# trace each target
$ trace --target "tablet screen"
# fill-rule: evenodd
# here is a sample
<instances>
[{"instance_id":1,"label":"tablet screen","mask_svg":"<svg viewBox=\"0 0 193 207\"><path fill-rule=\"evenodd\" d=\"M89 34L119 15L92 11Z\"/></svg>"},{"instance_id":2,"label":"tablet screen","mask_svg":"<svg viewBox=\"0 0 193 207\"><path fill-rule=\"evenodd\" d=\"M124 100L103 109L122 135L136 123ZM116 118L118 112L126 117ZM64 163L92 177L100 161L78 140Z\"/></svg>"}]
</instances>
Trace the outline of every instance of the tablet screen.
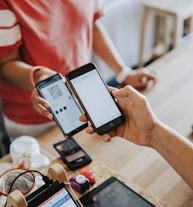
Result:
<instances>
[{"instance_id":1,"label":"tablet screen","mask_svg":"<svg viewBox=\"0 0 193 207\"><path fill-rule=\"evenodd\" d=\"M64 188L62 189L53 195L37 207L77 207L77 205L67 191Z\"/></svg>"},{"instance_id":2,"label":"tablet screen","mask_svg":"<svg viewBox=\"0 0 193 207\"><path fill-rule=\"evenodd\" d=\"M85 207L105 207L109 206L114 207L153 207L154 205L149 202L142 197L127 186L115 177L111 177L95 189L83 196L80 200L84 206Z\"/></svg>"}]
</instances>

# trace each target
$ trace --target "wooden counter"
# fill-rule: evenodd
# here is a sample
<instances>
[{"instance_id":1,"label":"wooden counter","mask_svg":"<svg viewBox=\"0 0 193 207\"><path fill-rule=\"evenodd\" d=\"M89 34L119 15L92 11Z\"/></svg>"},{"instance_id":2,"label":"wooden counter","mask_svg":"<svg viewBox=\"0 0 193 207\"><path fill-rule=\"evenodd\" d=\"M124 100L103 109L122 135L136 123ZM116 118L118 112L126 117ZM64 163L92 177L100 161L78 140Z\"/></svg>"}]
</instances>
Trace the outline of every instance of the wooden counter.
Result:
<instances>
[{"instance_id":1,"label":"wooden counter","mask_svg":"<svg viewBox=\"0 0 193 207\"><path fill-rule=\"evenodd\" d=\"M83 131L75 136L76 140L80 143L91 156L104 163L124 177L131 183L133 183L143 189L155 198L160 200L169 206L176 207L180 207L193 206L193 191L173 169L168 164L158 153L151 149L144 147L140 147L126 141L117 137L113 139L110 143L104 143L102 139L97 135L89 136ZM193 142L193 139L191 126L193 122L193 40L167 54L149 66L149 68L156 72L158 77L158 81L154 88L148 91L148 89L145 93L154 111L158 118L179 132ZM54 131L52 134L48 134L52 137L52 143L63 137ZM39 139L42 146L46 146L47 150L50 146L46 141ZM49 151L54 154L53 148Z\"/></svg>"},{"instance_id":2,"label":"wooden counter","mask_svg":"<svg viewBox=\"0 0 193 207\"><path fill-rule=\"evenodd\" d=\"M193 206L193 192L187 184L183 180L168 164L158 153L151 149L144 147L137 146L122 139L115 137L110 143L106 143L97 135L89 136L84 131L74 136L77 140L94 159L102 162L117 172L126 179L130 183L132 183L151 195L156 199L160 200L168 206L177 207L182 207ZM148 91L148 89L145 93L154 111L159 118L173 128L192 141L193 139L191 126L193 123L193 61L193 40L167 54L149 66L152 70L156 71L158 77L158 81L154 88ZM47 149L54 158L58 157L50 145L62 139L62 136L58 130L54 130L38 140L42 146L42 147ZM47 137L52 137L51 139Z\"/></svg>"},{"instance_id":3,"label":"wooden counter","mask_svg":"<svg viewBox=\"0 0 193 207\"><path fill-rule=\"evenodd\" d=\"M168 164L158 153L151 149L138 146L116 136L110 143L105 143L99 135L88 135L83 131L73 136L79 143L91 156L94 160L105 165L114 172L126 179L128 185L132 186L137 190L141 189L140 194L150 194L155 200L159 200L162 202L156 203L156 206L166 206L160 204L164 202L167 206L176 207L182 207L193 206L193 192L187 184L182 179ZM158 76L158 81L155 87L151 90L145 92L156 115L164 122L178 131L192 141L193 141L191 126L193 123L193 61L193 41L180 48L174 50L148 67L155 70ZM57 127L37 138L43 151L51 160L55 160L58 156L51 145L65 138L63 136ZM106 175L107 171L100 173Z\"/></svg>"}]
</instances>

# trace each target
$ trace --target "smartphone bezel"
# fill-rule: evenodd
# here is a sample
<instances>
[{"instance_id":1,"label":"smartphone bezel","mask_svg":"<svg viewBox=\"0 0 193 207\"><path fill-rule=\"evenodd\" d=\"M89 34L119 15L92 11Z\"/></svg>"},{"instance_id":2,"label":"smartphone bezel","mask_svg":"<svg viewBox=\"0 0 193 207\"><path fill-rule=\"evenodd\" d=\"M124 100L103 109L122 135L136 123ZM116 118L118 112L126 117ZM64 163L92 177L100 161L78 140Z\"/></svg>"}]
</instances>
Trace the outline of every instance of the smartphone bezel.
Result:
<instances>
[{"instance_id":1,"label":"smartphone bezel","mask_svg":"<svg viewBox=\"0 0 193 207\"><path fill-rule=\"evenodd\" d=\"M74 70L69 72L66 76L66 79L75 95L77 98L81 106L89 120L92 126L96 132L100 135L102 135L108 132L114 128L122 124L123 123L125 119L123 114L116 101L110 92L106 83L103 79L99 71L94 63L88 63ZM71 81L71 80L88 72L93 71L91 70L95 70L97 71L100 78L112 98L112 99L119 110L121 115L121 116L118 117L106 123L99 127L96 127L92 119L86 109L83 103L73 85ZM93 92L94 94L94 91Z\"/></svg>"}]
</instances>

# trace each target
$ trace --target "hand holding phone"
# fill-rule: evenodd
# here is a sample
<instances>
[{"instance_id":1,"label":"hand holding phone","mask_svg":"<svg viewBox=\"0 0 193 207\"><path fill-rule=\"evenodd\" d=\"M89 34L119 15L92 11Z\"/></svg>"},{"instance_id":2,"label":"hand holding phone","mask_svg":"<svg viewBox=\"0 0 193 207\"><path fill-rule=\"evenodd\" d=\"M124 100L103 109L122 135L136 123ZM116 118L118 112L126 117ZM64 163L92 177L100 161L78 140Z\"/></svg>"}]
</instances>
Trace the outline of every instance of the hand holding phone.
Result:
<instances>
[{"instance_id":1,"label":"hand holding phone","mask_svg":"<svg viewBox=\"0 0 193 207\"><path fill-rule=\"evenodd\" d=\"M124 122L124 117L115 100L112 95L111 95L105 82L102 78L99 72L94 64L90 63L85 65L68 73L66 76L68 82L75 94L93 127L96 132L101 135L106 133L116 127L120 125Z\"/></svg>"},{"instance_id":2,"label":"hand holding phone","mask_svg":"<svg viewBox=\"0 0 193 207\"><path fill-rule=\"evenodd\" d=\"M72 135L87 127L89 125L86 123L84 123L79 120L79 118L82 113L82 112L74 97L73 97L66 84L63 78L60 74L56 74L36 84L36 87L39 92L41 96L47 100L50 106L50 110L53 115L56 122L65 136L67 137Z\"/></svg>"}]
</instances>

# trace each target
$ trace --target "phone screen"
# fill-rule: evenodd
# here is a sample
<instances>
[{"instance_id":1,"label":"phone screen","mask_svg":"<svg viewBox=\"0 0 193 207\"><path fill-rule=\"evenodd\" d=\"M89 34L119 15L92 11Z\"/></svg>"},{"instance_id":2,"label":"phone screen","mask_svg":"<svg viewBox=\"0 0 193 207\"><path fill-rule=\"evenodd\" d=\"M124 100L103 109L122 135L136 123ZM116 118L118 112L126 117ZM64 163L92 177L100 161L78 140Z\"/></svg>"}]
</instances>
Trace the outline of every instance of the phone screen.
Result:
<instances>
[{"instance_id":1,"label":"phone screen","mask_svg":"<svg viewBox=\"0 0 193 207\"><path fill-rule=\"evenodd\" d=\"M106 85L100 75L100 74L94 65L90 63L90 64L84 66L78 69L71 72L67 76L67 80L69 80L72 87L77 95L85 110L92 123L97 131L102 134L108 131L123 122L123 116L114 99L110 93Z\"/></svg>"},{"instance_id":2,"label":"phone screen","mask_svg":"<svg viewBox=\"0 0 193 207\"><path fill-rule=\"evenodd\" d=\"M87 123L84 123L79 120L80 115L82 114L81 110L75 100L65 83L61 75L57 74L47 79L42 81L37 84L37 88L38 90L42 96L44 98L48 101L50 105L50 109L53 114L56 121L59 126L65 135L71 135L79 131L87 126Z\"/></svg>"},{"instance_id":3,"label":"phone screen","mask_svg":"<svg viewBox=\"0 0 193 207\"><path fill-rule=\"evenodd\" d=\"M68 191L64 188L61 189L61 190L55 193L55 194L48 198L48 199L38 206L39 207L51 207L55 206L58 207L56 206L65 207L76 207L78 206L72 198Z\"/></svg>"},{"instance_id":4,"label":"phone screen","mask_svg":"<svg viewBox=\"0 0 193 207\"><path fill-rule=\"evenodd\" d=\"M95 189L88 192L80 198L80 200L83 205L83 206L90 207L98 207L109 206L110 202L110 206L113 207L155 207L155 206L145 199L139 194L134 191L129 187L122 182L122 181L115 177L110 177L102 183L95 188Z\"/></svg>"}]
</instances>

